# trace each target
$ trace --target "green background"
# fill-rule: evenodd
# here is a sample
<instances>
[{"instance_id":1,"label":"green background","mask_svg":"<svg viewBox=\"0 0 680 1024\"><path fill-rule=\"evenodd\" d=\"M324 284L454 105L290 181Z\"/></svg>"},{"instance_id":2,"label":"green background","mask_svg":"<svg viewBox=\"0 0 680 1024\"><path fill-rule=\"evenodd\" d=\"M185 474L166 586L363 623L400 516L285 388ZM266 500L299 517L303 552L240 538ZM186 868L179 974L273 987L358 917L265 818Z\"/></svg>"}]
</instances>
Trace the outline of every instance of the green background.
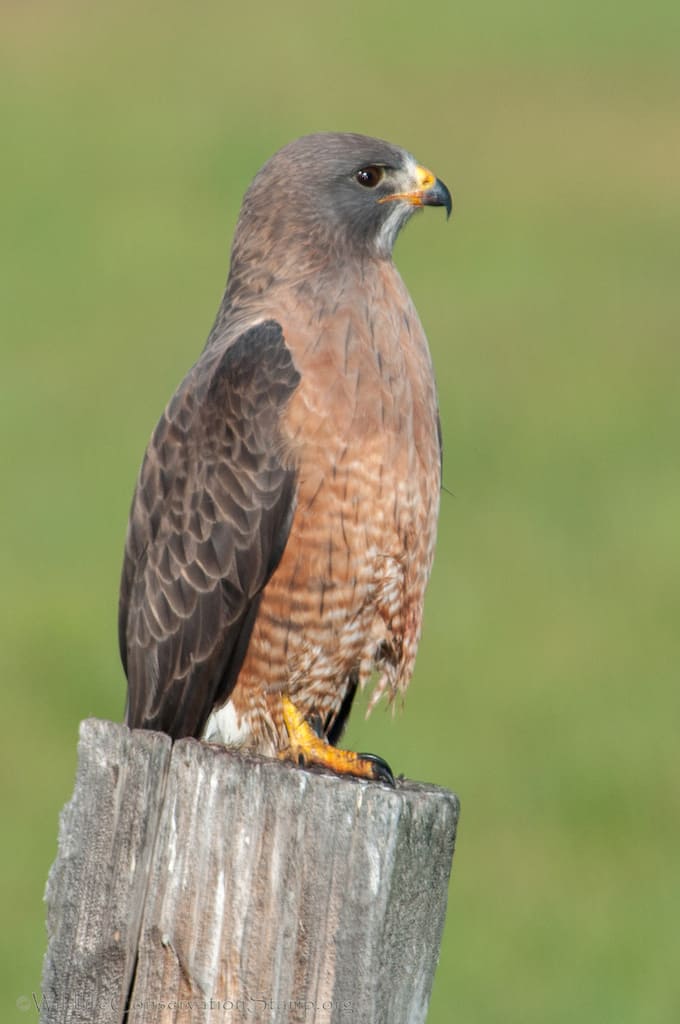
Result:
<instances>
[{"instance_id":1,"label":"green background","mask_svg":"<svg viewBox=\"0 0 680 1024\"><path fill-rule=\"evenodd\" d=\"M446 452L440 535L417 671L402 714L355 712L346 743L382 753L397 771L456 789L463 807L442 953L428 1019L433 1022L667 1022L680 1020L678 843L680 839L680 695L680 4L660 2L370 3L271 5L82 3L3 3L0 37L0 255L2 555L0 674L3 687L0 978L2 1020L27 1020L15 1001L38 988L45 941L43 887L56 847L58 812L72 791L78 720L91 715L120 719L125 691L114 638L118 580L128 505L143 447L164 403L202 347L221 295L240 198L255 170L284 142L313 129L347 129L380 135L407 147L450 186L456 203L449 225L439 210L418 218L400 240L395 256L428 331L439 383Z\"/></svg>"}]
</instances>

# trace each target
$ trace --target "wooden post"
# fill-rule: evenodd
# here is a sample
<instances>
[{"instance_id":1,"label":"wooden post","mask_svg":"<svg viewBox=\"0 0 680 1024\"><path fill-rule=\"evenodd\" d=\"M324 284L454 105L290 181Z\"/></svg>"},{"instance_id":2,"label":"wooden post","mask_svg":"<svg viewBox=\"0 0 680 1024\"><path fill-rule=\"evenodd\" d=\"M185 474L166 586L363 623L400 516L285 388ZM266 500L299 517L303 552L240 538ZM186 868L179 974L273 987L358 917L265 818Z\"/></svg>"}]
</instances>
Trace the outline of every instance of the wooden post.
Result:
<instances>
[{"instance_id":1,"label":"wooden post","mask_svg":"<svg viewBox=\"0 0 680 1024\"><path fill-rule=\"evenodd\" d=\"M405 781L395 788L306 771L286 763L229 752L188 739L172 744L164 734L131 731L121 725L89 719L81 725L78 772L73 797L62 813L58 854L46 886L48 942L40 996L40 1021L92 1024L243 1021L396 1024L425 1020L442 931L458 815L458 799L446 790Z\"/></svg>"}]
</instances>

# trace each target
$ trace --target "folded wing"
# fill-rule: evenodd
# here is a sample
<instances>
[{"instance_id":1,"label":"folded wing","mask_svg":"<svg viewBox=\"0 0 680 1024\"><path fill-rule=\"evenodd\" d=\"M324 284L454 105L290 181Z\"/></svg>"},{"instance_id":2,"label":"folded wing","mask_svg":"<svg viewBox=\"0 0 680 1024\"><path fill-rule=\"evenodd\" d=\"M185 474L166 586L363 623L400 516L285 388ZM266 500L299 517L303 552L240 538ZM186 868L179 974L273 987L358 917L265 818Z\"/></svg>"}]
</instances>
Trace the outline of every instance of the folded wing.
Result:
<instances>
[{"instance_id":1,"label":"folded wing","mask_svg":"<svg viewBox=\"0 0 680 1024\"><path fill-rule=\"evenodd\" d=\"M285 456L280 429L281 416L300 379L278 322L265 321L249 329L224 350L209 348L183 381L155 430L143 462L131 509L120 593L119 636L121 656L128 679L127 723L132 727L162 730L175 738L201 735L211 710L227 701L243 661L263 588L277 566L287 542L295 506L296 472Z\"/></svg>"}]
</instances>

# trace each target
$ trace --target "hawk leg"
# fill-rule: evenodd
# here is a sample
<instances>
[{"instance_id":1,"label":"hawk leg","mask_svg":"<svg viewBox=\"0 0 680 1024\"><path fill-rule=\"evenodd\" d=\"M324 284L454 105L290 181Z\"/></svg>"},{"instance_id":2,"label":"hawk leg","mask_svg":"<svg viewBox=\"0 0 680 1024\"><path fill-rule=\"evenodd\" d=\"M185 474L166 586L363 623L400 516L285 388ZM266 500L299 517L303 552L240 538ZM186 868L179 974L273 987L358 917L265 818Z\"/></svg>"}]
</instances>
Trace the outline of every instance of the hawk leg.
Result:
<instances>
[{"instance_id":1,"label":"hawk leg","mask_svg":"<svg viewBox=\"0 0 680 1024\"><path fill-rule=\"evenodd\" d=\"M393 774L388 764L381 758L371 754L357 753L336 748L331 745L313 729L290 699L284 695L282 699L284 721L289 735L289 748L279 754L280 759L291 760L301 765L324 767L338 774L344 774L382 782L394 787L395 783Z\"/></svg>"}]
</instances>

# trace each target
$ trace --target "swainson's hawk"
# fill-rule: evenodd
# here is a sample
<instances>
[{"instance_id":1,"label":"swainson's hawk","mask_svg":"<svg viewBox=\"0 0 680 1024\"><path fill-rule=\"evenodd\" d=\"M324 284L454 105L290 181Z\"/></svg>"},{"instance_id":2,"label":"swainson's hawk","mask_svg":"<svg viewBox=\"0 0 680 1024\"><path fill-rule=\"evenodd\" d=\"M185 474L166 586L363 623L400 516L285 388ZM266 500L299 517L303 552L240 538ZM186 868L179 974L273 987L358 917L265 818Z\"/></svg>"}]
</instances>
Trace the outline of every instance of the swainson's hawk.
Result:
<instances>
[{"instance_id":1,"label":"swainson's hawk","mask_svg":"<svg viewBox=\"0 0 680 1024\"><path fill-rule=\"evenodd\" d=\"M245 196L235 235L226 290L205 349L168 404L147 447L131 509L120 593L119 641L128 683L127 724L184 737L196 737L389 781L389 769L379 758L335 750L357 689L378 671L375 695L403 693L410 682L421 629L424 594L433 558L441 476L441 448L436 391L429 350L416 310L391 258L398 232L419 206L452 206L448 189L401 147L356 134L324 133L303 137L280 150L256 176Z\"/></svg>"}]
</instances>

